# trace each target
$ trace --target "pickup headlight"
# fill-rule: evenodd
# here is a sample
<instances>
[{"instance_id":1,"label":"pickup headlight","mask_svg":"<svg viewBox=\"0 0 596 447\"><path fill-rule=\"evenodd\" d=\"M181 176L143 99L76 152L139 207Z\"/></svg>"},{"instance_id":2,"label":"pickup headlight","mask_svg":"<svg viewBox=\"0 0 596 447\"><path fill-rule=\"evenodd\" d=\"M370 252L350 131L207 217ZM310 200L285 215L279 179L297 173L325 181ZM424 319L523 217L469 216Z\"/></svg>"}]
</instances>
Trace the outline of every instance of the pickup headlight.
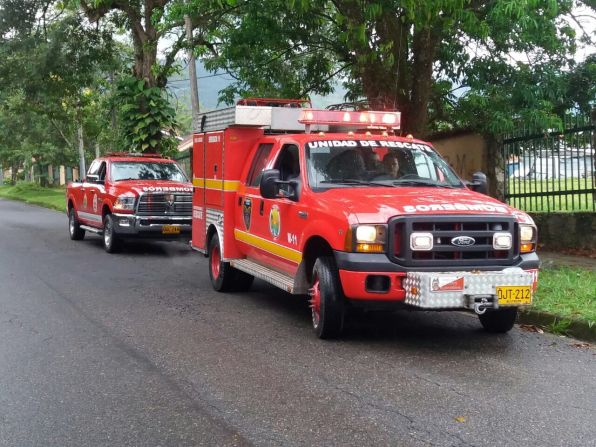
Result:
<instances>
[{"instance_id":1,"label":"pickup headlight","mask_svg":"<svg viewBox=\"0 0 596 447\"><path fill-rule=\"evenodd\" d=\"M382 253L386 251L387 231L387 225L359 225L354 227L353 227L346 240L346 247L347 251L352 251L366 253Z\"/></svg>"},{"instance_id":2,"label":"pickup headlight","mask_svg":"<svg viewBox=\"0 0 596 447\"><path fill-rule=\"evenodd\" d=\"M536 247L537 239L537 230L535 226L531 225L523 224L519 224L519 233L520 253L527 253L535 251Z\"/></svg>"},{"instance_id":3,"label":"pickup headlight","mask_svg":"<svg viewBox=\"0 0 596 447\"><path fill-rule=\"evenodd\" d=\"M113 208L114 210L125 211L130 211L134 210L136 198L133 194L128 193L118 196L114 203Z\"/></svg>"}]
</instances>

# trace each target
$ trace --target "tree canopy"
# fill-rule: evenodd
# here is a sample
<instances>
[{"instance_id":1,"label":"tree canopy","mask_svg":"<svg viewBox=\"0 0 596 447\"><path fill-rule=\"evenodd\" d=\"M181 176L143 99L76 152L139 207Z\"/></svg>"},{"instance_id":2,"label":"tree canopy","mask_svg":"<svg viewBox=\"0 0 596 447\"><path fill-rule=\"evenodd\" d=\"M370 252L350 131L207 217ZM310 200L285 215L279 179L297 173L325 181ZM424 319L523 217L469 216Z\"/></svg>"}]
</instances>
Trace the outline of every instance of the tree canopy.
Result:
<instances>
[{"instance_id":1,"label":"tree canopy","mask_svg":"<svg viewBox=\"0 0 596 447\"><path fill-rule=\"evenodd\" d=\"M573 58L577 34L572 25L573 1L569 0L379 0L263 0L244 4L239 14L220 29L216 56L208 57L208 66L213 69L228 69L238 81L223 93L222 98L226 102L245 94L294 96L329 93L338 78L343 81L349 99L366 99L373 108L399 108L403 113L404 131L423 135L432 130L461 125L477 125L476 115L481 112L483 129L497 132L508 129L516 116L523 116L545 126L556 120L556 97L566 79L553 80L553 76L575 68Z\"/></svg>"}]
</instances>

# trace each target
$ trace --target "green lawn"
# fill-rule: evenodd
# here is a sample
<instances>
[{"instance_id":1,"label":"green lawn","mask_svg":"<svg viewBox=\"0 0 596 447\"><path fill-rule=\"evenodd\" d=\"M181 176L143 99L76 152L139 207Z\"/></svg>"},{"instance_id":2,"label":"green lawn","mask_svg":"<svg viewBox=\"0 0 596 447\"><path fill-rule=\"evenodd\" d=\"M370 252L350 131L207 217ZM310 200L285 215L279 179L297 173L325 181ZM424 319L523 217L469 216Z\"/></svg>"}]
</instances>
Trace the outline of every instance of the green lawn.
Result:
<instances>
[{"instance_id":1,"label":"green lawn","mask_svg":"<svg viewBox=\"0 0 596 447\"><path fill-rule=\"evenodd\" d=\"M533 309L542 311L565 318L581 319L592 325L596 323L596 272L580 268L562 267L554 269L544 269L540 271L539 276L538 289L534 298Z\"/></svg>"},{"instance_id":2,"label":"green lawn","mask_svg":"<svg viewBox=\"0 0 596 447\"><path fill-rule=\"evenodd\" d=\"M33 183L19 183L14 186L0 186L0 197L7 198L41 206L61 211L65 211L65 190L63 187L53 188L45 188Z\"/></svg>"},{"instance_id":3,"label":"green lawn","mask_svg":"<svg viewBox=\"0 0 596 447\"><path fill-rule=\"evenodd\" d=\"M543 212L554 211L563 212L594 211L596 206L596 198L592 192L570 195L551 196L545 195L551 192L555 192L573 190L593 190L594 186L593 179L589 178L577 179L531 180L512 179L510 178L507 185L508 189L508 194L519 194L536 193L541 194L535 197L514 197L508 199L508 203L514 207L529 212Z\"/></svg>"}]
</instances>

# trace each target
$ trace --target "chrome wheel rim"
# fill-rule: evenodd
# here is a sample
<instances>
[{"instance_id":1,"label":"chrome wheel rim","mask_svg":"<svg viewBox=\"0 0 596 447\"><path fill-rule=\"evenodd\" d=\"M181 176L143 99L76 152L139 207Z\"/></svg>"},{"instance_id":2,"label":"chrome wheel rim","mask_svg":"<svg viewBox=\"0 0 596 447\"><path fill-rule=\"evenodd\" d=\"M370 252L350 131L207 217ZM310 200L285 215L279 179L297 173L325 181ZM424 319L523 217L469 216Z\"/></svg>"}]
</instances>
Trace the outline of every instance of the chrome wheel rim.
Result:
<instances>
[{"instance_id":1,"label":"chrome wheel rim","mask_svg":"<svg viewBox=\"0 0 596 447\"><path fill-rule=\"evenodd\" d=\"M104 231L104 242L106 246L106 247L110 247L112 242L112 224L110 219L106 219L106 221Z\"/></svg>"}]
</instances>

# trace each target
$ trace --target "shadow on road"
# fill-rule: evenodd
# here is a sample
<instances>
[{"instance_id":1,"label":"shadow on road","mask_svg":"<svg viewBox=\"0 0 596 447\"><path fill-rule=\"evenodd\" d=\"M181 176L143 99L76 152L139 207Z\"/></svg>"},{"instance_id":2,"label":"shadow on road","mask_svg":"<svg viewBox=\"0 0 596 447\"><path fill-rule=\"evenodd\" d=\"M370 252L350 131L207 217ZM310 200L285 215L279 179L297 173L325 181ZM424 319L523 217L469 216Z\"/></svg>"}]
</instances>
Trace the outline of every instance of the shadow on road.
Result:
<instances>
[{"instance_id":1,"label":"shadow on road","mask_svg":"<svg viewBox=\"0 0 596 447\"><path fill-rule=\"evenodd\" d=\"M421 349L440 352L448 350L473 351L479 349L486 353L505 351L512 342L512 336L507 334L490 334L484 331L475 315L453 311L435 312L408 310L382 311L367 311L352 309L348 313L341 342L348 342L352 344L397 345L402 349L417 351ZM301 333L295 335L302 337L308 336L315 337L311 327L311 314L306 297L288 294L261 281L255 281L251 291L242 294L241 299L251 301L253 305L263 308L263 319L268 315L291 327L297 328Z\"/></svg>"}]
</instances>

